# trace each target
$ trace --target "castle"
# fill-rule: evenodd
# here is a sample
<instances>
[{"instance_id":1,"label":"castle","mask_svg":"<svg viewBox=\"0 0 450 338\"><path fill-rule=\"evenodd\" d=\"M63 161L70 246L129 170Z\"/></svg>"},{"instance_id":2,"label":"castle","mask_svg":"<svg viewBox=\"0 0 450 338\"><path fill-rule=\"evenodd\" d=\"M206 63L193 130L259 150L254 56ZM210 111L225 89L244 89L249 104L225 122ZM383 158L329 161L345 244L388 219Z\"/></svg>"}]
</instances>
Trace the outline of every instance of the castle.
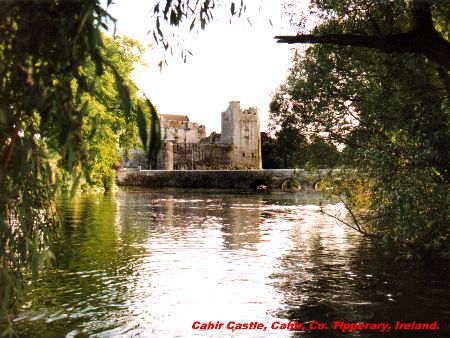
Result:
<instances>
[{"instance_id":1,"label":"castle","mask_svg":"<svg viewBox=\"0 0 450 338\"><path fill-rule=\"evenodd\" d=\"M240 101L231 101L227 109L221 114L221 135L213 132L207 138L205 126L190 121L187 115L160 114L161 138L161 147L157 156L156 169L165 170L193 170L197 169L206 170L258 169L262 169L261 158L260 123L258 108L240 109ZM139 165L145 168L145 156L142 150L133 150L129 160L125 162L125 166L131 167Z\"/></svg>"}]
</instances>

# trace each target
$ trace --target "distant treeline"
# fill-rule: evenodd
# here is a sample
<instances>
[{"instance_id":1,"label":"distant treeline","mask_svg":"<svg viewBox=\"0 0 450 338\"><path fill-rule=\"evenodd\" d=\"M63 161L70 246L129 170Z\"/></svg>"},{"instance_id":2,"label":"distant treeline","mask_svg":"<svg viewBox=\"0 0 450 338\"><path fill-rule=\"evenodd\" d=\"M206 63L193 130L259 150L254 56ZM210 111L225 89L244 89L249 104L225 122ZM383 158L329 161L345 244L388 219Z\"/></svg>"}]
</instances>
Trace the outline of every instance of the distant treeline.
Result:
<instances>
[{"instance_id":1,"label":"distant treeline","mask_svg":"<svg viewBox=\"0 0 450 338\"><path fill-rule=\"evenodd\" d=\"M344 154L338 150L337 146L332 143L327 141L321 137L315 136L309 139L297 132L297 130L287 128L279 131L273 136L265 132L261 132L262 158L262 165L264 169L315 168L334 168L340 165L344 162Z\"/></svg>"}]
</instances>

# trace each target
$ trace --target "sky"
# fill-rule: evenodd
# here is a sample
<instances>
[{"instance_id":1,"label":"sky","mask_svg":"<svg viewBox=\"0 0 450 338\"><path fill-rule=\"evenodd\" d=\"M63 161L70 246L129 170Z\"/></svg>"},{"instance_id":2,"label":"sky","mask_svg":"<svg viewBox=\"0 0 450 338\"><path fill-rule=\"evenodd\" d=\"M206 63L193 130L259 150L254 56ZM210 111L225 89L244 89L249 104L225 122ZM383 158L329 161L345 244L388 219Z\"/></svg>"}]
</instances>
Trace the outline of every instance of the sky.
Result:
<instances>
[{"instance_id":1,"label":"sky","mask_svg":"<svg viewBox=\"0 0 450 338\"><path fill-rule=\"evenodd\" d=\"M155 45L153 37L147 33L152 27L152 14L155 1L143 0L116 0L107 11L117 19L117 34L124 34L141 41L145 45L154 45L144 56L149 68L138 67L132 77L140 88L151 100L161 114L175 114L188 115L191 121L206 125L207 133L214 131L220 132L220 115L228 106L229 101L241 101L241 108L258 107L260 111L262 132L267 130L269 103L273 92L285 81L293 52L292 46L275 43L274 35L295 34L287 23L282 6L284 0L273 0L267 1L255 0L247 1L247 12L238 20L233 17L231 25L229 7L214 12L215 18L203 31L190 33L179 30L182 40L182 46L192 53L184 64L180 54L181 50L175 48L174 55L164 54L164 48ZM169 65L160 70L156 65L166 56ZM250 18L251 24L246 20Z\"/></svg>"}]
</instances>

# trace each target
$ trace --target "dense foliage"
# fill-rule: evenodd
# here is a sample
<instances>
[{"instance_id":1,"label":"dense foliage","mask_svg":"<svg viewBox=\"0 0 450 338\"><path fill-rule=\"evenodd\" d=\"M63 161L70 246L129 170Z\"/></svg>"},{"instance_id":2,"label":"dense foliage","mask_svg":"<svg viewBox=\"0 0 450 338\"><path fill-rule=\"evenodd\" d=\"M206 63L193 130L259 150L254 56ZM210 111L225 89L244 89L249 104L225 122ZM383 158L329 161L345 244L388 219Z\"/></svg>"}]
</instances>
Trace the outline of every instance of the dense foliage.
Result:
<instances>
[{"instance_id":1,"label":"dense foliage","mask_svg":"<svg viewBox=\"0 0 450 338\"><path fill-rule=\"evenodd\" d=\"M112 19L96 0L63 2L50 0L42 2L14 1L0 2L0 184L1 188L0 199L0 320L9 319L6 315L10 309L16 307L23 293L23 274L31 265L34 276L54 256L47 248L56 223L54 199L58 186L69 177L72 183L70 187L73 193L81 180L110 190L114 181L114 168L119 164L118 147L128 148L136 143L136 117L141 130L146 132L141 138L147 140L147 123L152 115L152 131L157 130L156 111L147 98L138 99L135 86L127 79L133 69L134 63L140 61L141 49L137 42L127 38L114 39L102 37L101 29L106 29L108 20ZM144 146L151 149L156 148L147 141Z\"/></svg>"},{"instance_id":2,"label":"dense foliage","mask_svg":"<svg viewBox=\"0 0 450 338\"><path fill-rule=\"evenodd\" d=\"M293 128L303 135L319 134L333 142L345 145L345 153L351 168L356 169L351 176L348 171L337 186L336 193L346 195L349 208L359 208L359 214L352 219L355 228L387 248L399 249L401 253L417 252L425 255L450 253L450 240L448 212L449 154L449 76L444 66L430 59L423 53L388 53L375 49L319 43L307 49L306 53L295 55L288 80L276 91L271 104L271 118L273 123L282 125L288 121L289 128ZM403 1L382 2L338 1L314 1L317 10L321 13L322 23L316 27L312 35L323 36L329 35L356 34L364 36L395 34L406 31L416 24L414 9ZM448 24L450 8L446 3L436 1L430 6L436 31L448 42L449 37Z\"/></svg>"},{"instance_id":3,"label":"dense foliage","mask_svg":"<svg viewBox=\"0 0 450 338\"><path fill-rule=\"evenodd\" d=\"M46 246L53 219L51 204L56 186L52 173L51 152L60 153L62 167L71 172L87 158L86 148L82 141L82 120L87 112L87 105L79 106L76 101L80 102L82 91L87 89L87 80L80 70L82 63L89 57L95 60L97 75L101 74L104 68L99 55L98 42L100 38L98 27L105 18L100 9L94 10L95 2L72 2L64 5L54 0L31 6L28 2L0 2L0 78L0 184L2 188L0 208L0 317L3 317L21 294L21 276L23 268L32 263L35 273L44 258L48 258ZM78 81L79 92L73 94L71 82Z\"/></svg>"},{"instance_id":4,"label":"dense foliage","mask_svg":"<svg viewBox=\"0 0 450 338\"><path fill-rule=\"evenodd\" d=\"M115 181L115 171L120 165L121 160L119 149L125 152L129 149L140 147L137 141L136 112L139 101L143 107L143 99L139 100L136 85L129 79L137 63L143 64L142 56L145 50L139 42L127 37L116 37L115 39L102 35L103 46L99 49L104 60L107 60L109 67L105 68L101 77L95 77L95 64L89 61L82 68L92 90L83 94L81 98L82 103L87 105L87 112L83 119L82 139L85 141L90 161L86 163L88 167L89 176L91 185L107 190L113 189ZM116 85L116 71L124 81L124 84L129 88L131 109L128 114L122 107L120 94ZM148 109L144 109L148 121L149 115Z\"/></svg>"},{"instance_id":5,"label":"dense foliage","mask_svg":"<svg viewBox=\"0 0 450 338\"><path fill-rule=\"evenodd\" d=\"M288 126L283 126L276 131L274 137L266 133L261 133L262 161L262 165L264 169L279 169L290 168L295 169L300 168L304 169L331 168L337 168L342 162L342 155L334 144L328 142L320 137L313 137L309 139L296 128Z\"/></svg>"}]
</instances>

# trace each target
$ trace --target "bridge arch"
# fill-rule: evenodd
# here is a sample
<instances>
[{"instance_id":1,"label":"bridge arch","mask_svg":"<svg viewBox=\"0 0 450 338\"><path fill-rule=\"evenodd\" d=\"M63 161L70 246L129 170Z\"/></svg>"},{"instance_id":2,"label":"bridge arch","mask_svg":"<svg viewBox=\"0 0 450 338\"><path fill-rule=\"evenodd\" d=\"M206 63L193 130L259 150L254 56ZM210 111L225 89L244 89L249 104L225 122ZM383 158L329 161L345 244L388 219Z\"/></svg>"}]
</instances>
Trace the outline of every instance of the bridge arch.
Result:
<instances>
[{"instance_id":1,"label":"bridge arch","mask_svg":"<svg viewBox=\"0 0 450 338\"><path fill-rule=\"evenodd\" d=\"M250 189L257 190L265 190L268 188L268 184L265 180L261 179L256 179L252 181L250 185Z\"/></svg>"},{"instance_id":2,"label":"bridge arch","mask_svg":"<svg viewBox=\"0 0 450 338\"><path fill-rule=\"evenodd\" d=\"M299 179L297 178L287 178L286 181L285 179L281 185L281 189L284 190L301 190L301 184Z\"/></svg>"},{"instance_id":3,"label":"bridge arch","mask_svg":"<svg viewBox=\"0 0 450 338\"><path fill-rule=\"evenodd\" d=\"M322 179L317 179L316 181L315 179L312 185L312 189L316 191L318 191L320 187L321 182L322 184Z\"/></svg>"}]
</instances>

